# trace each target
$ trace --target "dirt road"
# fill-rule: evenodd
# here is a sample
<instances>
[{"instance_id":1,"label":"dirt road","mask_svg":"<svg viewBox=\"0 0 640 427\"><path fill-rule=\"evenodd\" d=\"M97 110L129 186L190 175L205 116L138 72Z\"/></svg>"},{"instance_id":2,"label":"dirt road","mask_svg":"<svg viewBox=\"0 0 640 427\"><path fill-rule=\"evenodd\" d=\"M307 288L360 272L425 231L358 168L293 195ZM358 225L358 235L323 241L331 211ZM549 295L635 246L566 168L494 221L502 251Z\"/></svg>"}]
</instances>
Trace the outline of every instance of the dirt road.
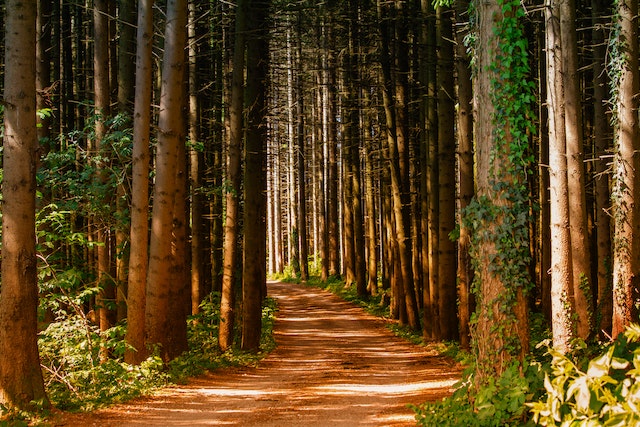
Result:
<instances>
[{"instance_id":1,"label":"dirt road","mask_svg":"<svg viewBox=\"0 0 640 427\"><path fill-rule=\"evenodd\" d=\"M440 398L448 394L459 375L457 367L449 360L394 336L379 319L325 291L293 284L272 283L268 285L270 295L277 299L279 308L275 331L278 347L255 368L223 369L193 380L187 386L175 386L163 390L158 395L92 413L66 417L59 425L72 426L375 426L415 426L413 412L406 406Z\"/></svg>"}]
</instances>

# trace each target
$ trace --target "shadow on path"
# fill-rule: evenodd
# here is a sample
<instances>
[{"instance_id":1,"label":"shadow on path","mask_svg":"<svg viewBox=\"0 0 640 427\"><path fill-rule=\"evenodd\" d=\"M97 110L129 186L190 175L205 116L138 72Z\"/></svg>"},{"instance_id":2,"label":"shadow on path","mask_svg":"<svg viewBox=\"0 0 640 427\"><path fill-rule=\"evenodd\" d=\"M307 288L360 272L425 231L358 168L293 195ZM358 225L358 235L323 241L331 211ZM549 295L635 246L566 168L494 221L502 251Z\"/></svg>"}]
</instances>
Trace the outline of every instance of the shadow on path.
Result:
<instances>
[{"instance_id":1,"label":"shadow on path","mask_svg":"<svg viewBox=\"0 0 640 427\"><path fill-rule=\"evenodd\" d=\"M192 380L187 386L168 387L155 396L88 414L71 416L61 425L72 426L311 426L415 426L413 413L407 406L441 398L451 393L451 387L459 379L459 369L451 360L431 353L426 349L396 337L384 326L384 322L326 291L293 284L269 283L269 294L279 302L275 331L277 348L256 367L222 369Z\"/></svg>"}]
</instances>

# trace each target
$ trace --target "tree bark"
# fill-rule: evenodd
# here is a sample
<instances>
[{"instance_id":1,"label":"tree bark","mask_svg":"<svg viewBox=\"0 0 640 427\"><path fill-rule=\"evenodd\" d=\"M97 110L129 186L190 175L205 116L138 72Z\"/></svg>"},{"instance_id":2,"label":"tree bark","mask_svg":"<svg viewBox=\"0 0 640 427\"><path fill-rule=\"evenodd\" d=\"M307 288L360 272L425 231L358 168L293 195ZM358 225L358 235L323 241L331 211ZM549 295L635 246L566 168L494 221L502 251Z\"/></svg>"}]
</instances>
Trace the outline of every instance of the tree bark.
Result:
<instances>
[{"instance_id":1,"label":"tree bark","mask_svg":"<svg viewBox=\"0 0 640 427\"><path fill-rule=\"evenodd\" d=\"M224 233L224 252L219 334L219 346L222 351L226 351L233 345L234 337L235 311L235 286L237 278L238 260L237 240L239 231L241 184L241 150L243 134L243 112L245 55L246 37L246 3L241 3L242 7L236 9L236 19L233 61L233 68L229 114L229 131L227 155L227 177L228 187L226 191L226 215Z\"/></svg>"},{"instance_id":2,"label":"tree bark","mask_svg":"<svg viewBox=\"0 0 640 427\"><path fill-rule=\"evenodd\" d=\"M269 14L270 0L248 0L248 29L250 33L247 45L247 71L246 100L248 109L247 118L247 128L245 150L245 182L244 235L242 345L242 350L255 351L259 349L261 334L262 302L267 295L262 291L266 286L265 262L266 258L266 175L267 119L267 96L269 61L269 29L267 22Z\"/></svg>"},{"instance_id":3,"label":"tree bark","mask_svg":"<svg viewBox=\"0 0 640 427\"><path fill-rule=\"evenodd\" d=\"M36 165L37 142L36 121L36 1L7 0L5 21L4 116L2 206L2 285L0 295L0 403L6 407L24 410L34 410L42 406L49 407L49 402L44 388L37 343L38 326L37 321L38 295L35 227Z\"/></svg>"},{"instance_id":4,"label":"tree bark","mask_svg":"<svg viewBox=\"0 0 640 427\"><path fill-rule=\"evenodd\" d=\"M635 305L638 295L638 281L640 277L640 243L638 230L639 214L635 202L640 199L640 176L638 172L640 146L638 114L638 94L640 86L638 64L638 0L621 0L618 4L620 31L618 40L620 53L626 59L618 58L622 63L617 87L618 95L616 110L618 123L614 136L615 140L613 174L612 204L614 213L613 260L613 306L612 335L615 339L630 323L638 318L637 309Z\"/></svg>"},{"instance_id":5,"label":"tree bark","mask_svg":"<svg viewBox=\"0 0 640 427\"><path fill-rule=\"evenodd\" d=\"M152 214L145 320L146 344L152 348L156 347L165 363L173 357L171 350L174 331L169 329L169 318L172 314L170 298L177 284L172 282L171 269L175 262L172 247L176 242L172 235L175 212L175 198L178 191L178 156L180 152L179 144L183 144L183 120L184 92L183 81L185 65L187 10L187 0L169 0L167 4L167 16L164 51L162 66L162 82L156 154L156 170Z\"/></svg>"},{"instance_id":6,"label":"tree bark","mask_svg":"<svg viewBox=\"0 0 640 427\"><path fill-rule=\"evenodd\" d=\"M148 350L145 345L145 336L146 276L147 276L149 239L148 235L149 225L148 221L149 211L149 169L150 151L149 147L151 115L149 104L151 106L153 18L152 9L154 0L139 0L138 11L136 67L136 92L134 104L134 122L132 164L131 239L128 284L128 325L125 339L128 345L125 355L125 362L138 365L148 356Z\"/></svg>"},{"instance_id":7,"label":"tree bark","mask_svg":"<svg viewBox=\"0 0 640 427\"><path fill-rule=\"evenodd\" d=\"M573 331L572 318L575 308L573 288L572 245L570 230L569 191L568 184L565 115L563 96L563 55L561 38L559 1L552 0L545 10L546 32L547 72L547 102L549 113L549 164L550 186L551 256L551 293L553 340L554 346L563 351L568 351L572 340L575 336Z\"/></svg>"}]
</instances>

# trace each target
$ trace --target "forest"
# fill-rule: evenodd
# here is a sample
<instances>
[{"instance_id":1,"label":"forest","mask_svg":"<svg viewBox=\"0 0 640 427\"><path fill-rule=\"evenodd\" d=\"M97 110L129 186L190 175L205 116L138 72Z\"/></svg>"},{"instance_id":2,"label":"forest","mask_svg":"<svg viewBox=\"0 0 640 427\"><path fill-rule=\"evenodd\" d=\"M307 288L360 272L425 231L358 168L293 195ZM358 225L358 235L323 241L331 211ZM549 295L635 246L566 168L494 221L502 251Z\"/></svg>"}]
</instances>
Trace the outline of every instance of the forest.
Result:
<instances>
[{"instance_id":1,"label":"forest","mask_svg":"<svg viewBox=\"0 0 640 427\"><path fill-rule=\"evenodd\" d=\"M638 0L232 0L4 0L0 6L2 153L2 226L0 308L0 406L3 412L38 411L65 404L55 390L79 397L78 384L97 375L124 383L145 377L152 383L185 360L193 335L210 337L201 354L261 354L273 302L268 297L267 278L340 283L360 298L388 309L388 316L424 342L448 342L469 359L462 383L451 398L415 408L420 425L640 425L640 283L640 173Z\"/></svg>"}]
</instances>

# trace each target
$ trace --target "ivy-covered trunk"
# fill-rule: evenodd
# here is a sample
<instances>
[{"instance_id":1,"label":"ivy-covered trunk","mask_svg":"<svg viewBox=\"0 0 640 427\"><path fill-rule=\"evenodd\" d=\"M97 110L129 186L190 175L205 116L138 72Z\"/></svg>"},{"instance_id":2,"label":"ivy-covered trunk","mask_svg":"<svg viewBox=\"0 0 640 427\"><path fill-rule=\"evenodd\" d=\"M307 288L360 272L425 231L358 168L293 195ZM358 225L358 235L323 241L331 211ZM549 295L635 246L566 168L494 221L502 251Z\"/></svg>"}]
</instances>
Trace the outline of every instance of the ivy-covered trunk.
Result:
<instances>
[{"instance_id":1,"label":"ivy-covered trunk","mask_svg":"<svg viewBox=\"0 0 640 427\"><path fill-rule=\"evenodd\" d=\"M528 80L529 74L526 39L521 22L524 13L518 0L496 0L477 3L477 36L475 48L477 67L474 103L476 123L478 185L476 196L465 212L464 220L472 231L472 257L475 269L474 289L478 304L472 331L477 358L476 373L477 384L482 384L486 378L501 374L515 362L522 362L528 351L529 341L526 297L532 285L529 275L529 198L527 175L531 161L529 135L533 127L533 84Z\"/></svg>"},{"instance_id":2,"label":"ivy-covered trunk","mask_svg":"<svg viewBox=\"0 0 640 427\"><path fill-rule=\"evenodd\" d=\"M615 229L613 239L613 311L612 334L615 338L633 321L637 321L638 282L640 275L640 244L638 239L639 221L639 213L636 203L640 198L640 176L638 172L640 146L638 114L638 94L640 86L638 66L638 0L617 0L617 38L613 55L611 74L614 75L616 88L615 111L616 126L614 138L614 155L612 201L614 225Z\"/></svg>"}]
</instances>

